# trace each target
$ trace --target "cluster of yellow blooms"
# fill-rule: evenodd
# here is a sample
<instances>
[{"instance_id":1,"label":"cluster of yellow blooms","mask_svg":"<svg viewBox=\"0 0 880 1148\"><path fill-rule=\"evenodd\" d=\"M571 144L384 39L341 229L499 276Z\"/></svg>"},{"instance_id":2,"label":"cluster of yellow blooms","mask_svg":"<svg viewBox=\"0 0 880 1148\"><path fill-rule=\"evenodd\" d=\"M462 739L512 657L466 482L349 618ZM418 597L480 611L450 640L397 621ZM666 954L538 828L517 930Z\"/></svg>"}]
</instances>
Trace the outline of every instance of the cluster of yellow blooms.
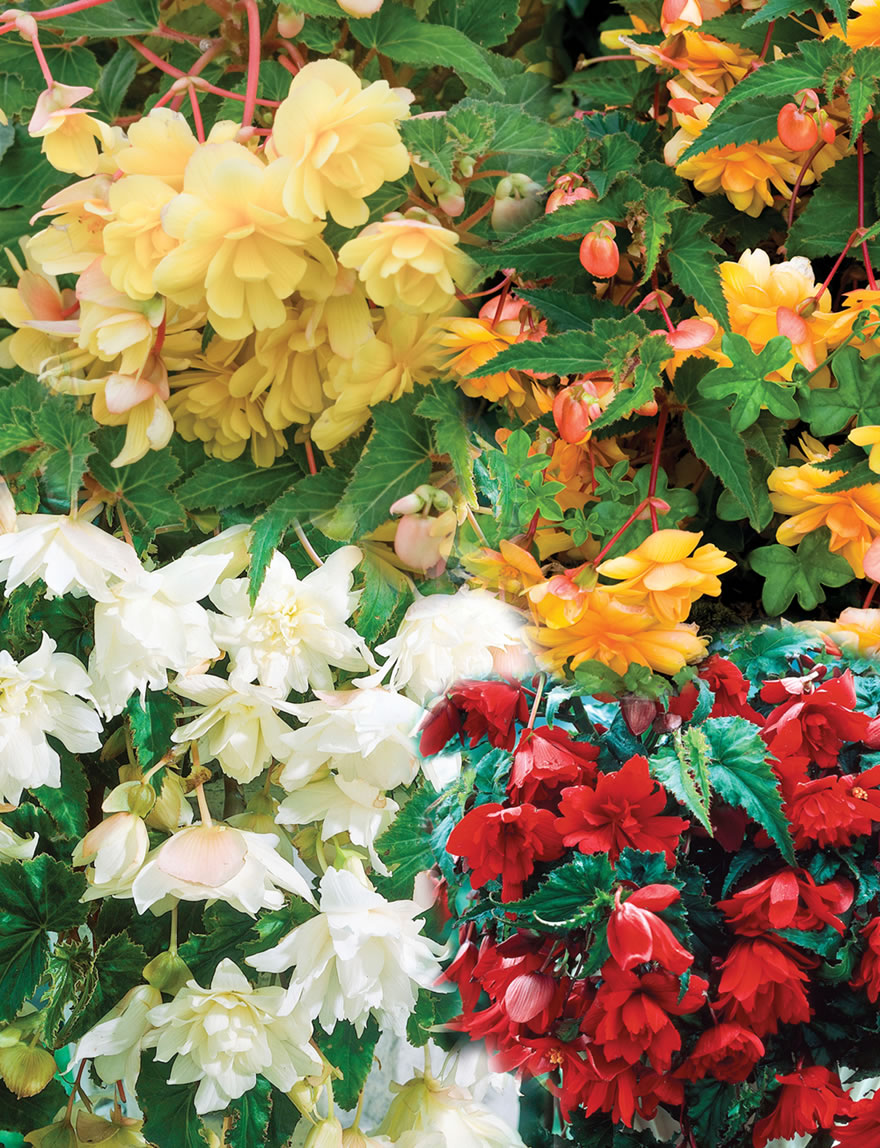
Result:
<instances>
[{"instance_id":1,"label":"cluster of yellow blooms","mask_svg":"<svg viewBox=\"0 0 880 1148\"><path fill-rule=\"evenodd\" d=\"M435 337L439 317L454 308L456 288L473 276L473 262L459 247L459 236L419 207L371 223L365 198L408 172L411 162L397 125L408 113L410 94L381 80L364 86L354 71L339 60L310 62L297 73L266 138L231 121L219 121L200 143L181 114L160 106L124 130L104 124L76 105L91 90L56 84L42 96L29 126L52 166L83 178L49 199L39 214L52 222L24 243L26 267L17 266L19 286L0 291L0 316L17 330L0 345L0 362L33 372L56 391L92 396L92 413L99 423L127 426L125 444L115 463L129 463L167 444L175 427L185 439L203 441L207 454L229 460L249 448L256 465L267 466L285 449L288 427L304 427L321 450L331 450L366 423L371 405L399 397L435 375L444 350ZM335 253L322 236L328 219L360 231ZM59 290L56 275L77 274L75 292Z\"/></svg>"}]
</instances>

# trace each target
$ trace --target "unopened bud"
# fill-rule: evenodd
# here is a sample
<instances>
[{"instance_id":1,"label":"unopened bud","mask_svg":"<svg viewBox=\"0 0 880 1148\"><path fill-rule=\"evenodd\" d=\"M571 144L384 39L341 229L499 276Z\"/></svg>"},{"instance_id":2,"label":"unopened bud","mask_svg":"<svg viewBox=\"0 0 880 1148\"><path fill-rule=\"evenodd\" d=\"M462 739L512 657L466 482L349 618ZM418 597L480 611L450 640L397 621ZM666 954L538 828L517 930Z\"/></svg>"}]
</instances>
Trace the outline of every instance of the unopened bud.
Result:
<instances>
[{"instance_id":1,"label":"unopened bud","mask_svg":"<svg viewBox=\"0 0 880 1148\"><path fill-rule=\"evenodd\" d=\"M20 1099L33 1096L44 1090L56 1073L57 1067L54 1057L43 1048L18 1043L8 1047L0 1048L0 1076L8 1089Z\"/></svg>"},{"instance_id":2,"label":"unopened bud","mask_svg":"<svg viewBox=\"0 0 880 1148\"><path fill-rule=\"evenodd\" d=\"M476 163L475 157L469 156L465 156L460 159L458 163L458 170L463 178L469 179L473 176Z\"/></svg>"},{"instance_id":3,"label":"unopened bud","mask_svg":"<svg viewBox=\"0 0 880 1148\"><path fill-rule=\"evenodd\" d=\"M635 736L639 736L650 727L657 714L657 706L654 700L633 695L626 695L620 698L621 712L625 723L630 732Z\"/></svg>"},{"instance_id":4,"label":"unopened bud","mask_svg":"<svg viewBox=\"0 0 880 1148\"><path fill-rule=\"evenodd\" d=\"M433 191L436 197L438 205L449 217L456 217L464 212L465 204L465 196L460 184L454 181L440 179L433 184Z\"/></svg>"},{"instance_id":5,"label":"unopened bud","mask_svg":"<svg viewBox=\"0 0 880 1148\"><path fill-rule=\"evenodd\" d=\"M293 39L299 35L305 25L305 16L288 5L280 4L277 11L277 26L280 36L286 39Z\"/></svg>"},{"instance_id":6,"label":"unopened bud","mask_svg":"<svg viewBox=\"0 0 880 1148\"><path fill-rule=\"evenodd\" d=\"M150 813L156 802L156 792L148 782L141 782L131 787L127 795L129 812L144 819Z\"/></svg>"},{"instance_id":7,"label":"unopened bud","mask_svg":"<svg viewBox=\"0 0 880 1148\"><path fill-rule=\"evenodd\" d=\"M329 1117L318 1122L309 1132L305 1141L304 1148L342 1148L342 1127L338 1119L334 1117Z\"/></svg>"},{"instance_id":8,"label":"unopened bud","mask_svg":"<svg viewBox=\"0 0 880 1148\"><path fill-rule=\"evenodd\" d=\"M542 192L542 187L529 177L521 173L514 173L501 179L496 188L491 220L494 230L500 233L506 233L518 230L543 213L538 197Z\"/></svg>"},{"instance_id":9,"label":"unopened bud","mask_svg":"<svg viewBox=\"0 0 880 1148\"><path fill-rule=\"evenodd\" d=\"M165 951L154 958L144 967L142 975L145 981L150 985L162 992L175 995L190 981L194 979L194 975L182 957L175 951Z\"/></svg>"}]
</instances>

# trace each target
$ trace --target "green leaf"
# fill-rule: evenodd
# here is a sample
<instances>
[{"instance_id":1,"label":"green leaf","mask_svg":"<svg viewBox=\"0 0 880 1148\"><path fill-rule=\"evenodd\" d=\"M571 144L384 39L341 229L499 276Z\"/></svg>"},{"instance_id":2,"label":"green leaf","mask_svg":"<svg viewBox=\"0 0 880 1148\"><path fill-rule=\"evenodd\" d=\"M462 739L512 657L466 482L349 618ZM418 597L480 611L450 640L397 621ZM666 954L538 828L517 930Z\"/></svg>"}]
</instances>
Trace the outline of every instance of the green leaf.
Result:
<instances>
[{"instance_id":1,"label":"green leaf","mask_svg":"<svg viewBox=\"0 0 880 1148\"><path fill-rule=\"evenodd\" d=\"M401 135L410 153L417 158L419 163L432 169L440 176L448 180L453 178L453 166L456 155L456 141L448 136L446 117L432 118L425 119L415 118L402 121L400 125Z\"/></svg>"},{"instance_id":2,"label":"green leaf","mask_svg":"<svg viewBox=\"0 0 880 1148\"><path fill-rule=\"evenodd\" d=\"M599 298L593 294L582 295L546 288L546 289L517 289L517 296L536 307L543 316L564 331L572 330L589 331L596 319L602 317L610 318L623 316L626 312L611 301Z\"/></svg>"},{"instance_id":3,"label":"green leaf","mask_svg":"<svg viewBox=\"0 0 880 1148\"><path fill-rule=\"evenodd\" d=\"M765 578L762 596L763 609L771 616L779 617L796 595L803 609L810 611L826 600L823 586L839 587L853 580L855 573L842 555L829 552L830 532L826 526L813 531L798 545L797 550L777 544L758 548L749 555L750 567Z\"/></svg>"},{"instance_id":4,"label":"green leaf","mask_svg":"<svg viewBox=\"0 0 880 1148\"><path fill-rule=\"evenodd\" d=\"M205 1148L208 1138L200 1118L195 1110L194 1103L198 1082L176 1085L169 1084L168 1079L174 1059L169 1064L155 1061L155 1050L148 1050L142 1056L138 1085L138 1101L145 1114L143 1133L147 1140L164 1148Z\"/></svg>"},{"instance_id":5,"label":"green leaf","mask_svg":"<svg viewBox=\"0 0 880 1148\"><path fill-rule=\"evenodd\" d=\"M66 1104L67 1094L59 1080L53 1079L43 1091L31 1097L18 1098L0 1081L0 1126L5 1132L27 1134L32 1131L47 1126L53 1122L58 1111ZM10 1145L19 1143L10 1137Z\"/></svg>"},{"instance_id":6,"label":"green leaf","mask_svg":"<svg viewBox=\"0 0 880 1148\"><path fill-rule=\"evenodd\" d=\"M242 1096L230 1103L227 1110L229 1121L225 1134L224 1141L228 1148L258 1148L265 1140L273 1103L273 1087L264 1077L258 1076L254 1087Z\"/></svg>"},{"instance_id":7,"label":"green leaf","mask_svg":"<svg viewBox=\"0 0 880 1148\"><path fill-rule=\"evenodd\" d=\"M670 235L666 247L666 256L672 279L683 292L708 310L724 328L728 325L726 301L722 290L718 259L726 254L709 236L704 228L711 223L709 217L698 211L691 209L685 212L674 214L671 219Z\"/></svg>"},{"instance_id":8,"label":"green leaf","mask_svg":"<svg viewBox=\"0 0 880 1148\"><path fill-rule=\"evenodd\" d=\"M188 510L223 509L234 506L249 508L266 505L283 494L302 474L302 468L291 458L278 459L271 467L260 468L255 466L248 455L235 460L210 459L202 465L177 488L175 494Z\"/></svg>"},{"instance_id":9,"label":"green leaf","mask_svg":"<svg viewBox=\"0 0 880 1148\"><path fill-rule=\"evenodd\" d=\"M709 815L710 791L707 756L709 748L705 736L699 727L693 726L682 734L677 730L673 736L673 745L662 749L649 759L652 774L698 819L710 835L715 836Z\"/></svg>"},{"instance_id":10,"label":"green leaf","mask_svg":"<svg viewBox=\"0 0 880 1148\"><path fill-rule=\"evenodd\" d=\"M655 269L666 240L671 231L673 213L684 209L686 205L680 200L674 199L664 187L652 187L637 201L627 204L629 229L640 238L645 250L644 265L640 281L642 283L648 280Z\"/></svg>"},{"instance_id":11,"label":"green leaf","mask_svg":"<svg viewBox=\"0 0 880 1148\"><path fill-rule=\"evenodd\" d=\"M709 778L711 786L723 800L742 809L765 830L788 862L794 865L795 857L787 822L782 810L777 781L766 759L767 749L756 726L741 717L708 718L701 728L709 743Z\"/></svg>"},{"instance_id":12,"label":"green leaf","mask_svg":"<svg viewBox=\"0 0 880 1148\"><path fill-rule=\"evenodd\" d=\"M505 904L505 911L516 913L519 918L529 918L541 926L570 929L579 928L596 921L603 916L610 901L609 891L613 883L612 865L605 854L578 854L571 861L554 869L535 892L523 900Z\"/></svg>"},{"instance_id":13,"label":"green leaf","mask_svg":"<svg viewBox=\"0 0 880 1148\"><path fill-rule=\"evenodd\" d=\"M77 1040L107 1014L129 990L143 981L142 972L149 958L141 945L133 943L126 933L117 933L107 938L99 947L94 955L92 969L94 987L87 999L77 1001L72 1014L68 1019L61 1035L67 1041Z\"/></svg>"},{"instance_id":14,"label":"green leaf","mask_svg":"<svg viewBox=\"0 0 880 1148\"><path fill-rule=\"evenodd\" d=\"M447 811L450 807L447 796L438 804L437 795L429 784L423 783L412 795L403 807L392 824L377 840L376 847L378 854L391 870L391 877L377 879L374 883L385 898L391 900L412 897L414 878L421 872L432 867L437 857L444 854L446 842L456 820Z\"/></svg>"},{"instance_id":15,"label":"green leaf","mask_svg":"<svg viewBox=\"0 0 880 1148\"><path fill-rule=\"evenodd\" d=\"M216 902L204 912L203 926L207 932L203 934L193 934L179 947L180 954L192 971L196 980L204 986L209 985L218 963L226 957L241 965L243 959L243 944L255 941L254 920L246 914L238 912L222 902Z\"/></svg>"},{"instance_id":16,"label":"green leaf","mask_svg":"<svg viewBox=\"0 0 880 1148\"><path fill-rule=\"evenodd\" d=\"M406 1028L407 1040L413 1047L420 1048L425 1046L435 1035L433 1028L444 1024L461 1012L461 1002L458 993L441 992L419 989L415 1008L408 1018Z\"/></svg>"},{"instance_id":17,"label":"green leaf","mask_svg":"<svg viewBox=\"0 0 880 1148\"><path fill-rule=\"evenodd\" d=\"M605 346L591 332L579 331L566 331L548 336L537 342L527 341L511 346L491 359L492 371L518 369L535 370L558 375L568 375L603 370ZM480 371L475 371L469 377L480 377Z\"/></svg>"},{"instance_id":18,"label":"green leaf","mask_svg":"<svg viewBox=\"0 0 880 1148\"><path fill-rule=\"evenodd\" d=\"M843 429L853 418L857 425L875 425L880 423L880 363L874 358L862 359L858 350L852 347L844 347L833 358L833 371L837 385L832 388L819 388L808 391L802 400L804 418L809 422L812 433L819 436L834 434Z\"/></svg>"},{"instance_id":19,"label":"green leaf","mask_svg":"<svg viewBox=\"0 0 880 1148\"><path fill-rule=\"evenodd\" d=\"M87 807L87 797L89 789L89 781L82 763L61 744L57 742L54 747L59 754L61 762L61 786L57 788L42 786L31 791L33 796L53 819L63 834L72 838L83 837L88 830Z\"/></svg>"},{"instance_id":20,"label":"green leaf","mask_svg":"<svg viewBox=\"0 0 880 1148\"><path fill-rule=\"evenodd\" d=\"M112 120L118 116L125 96L134 79L138 66L139 57L127 43L122 43L115 53L102 69L100 79L97 86L97 94L99 98L102 112L107 119Z\"/></svg>"},{"instance_id":21,"label":"green leaf","mask_svg":"<svg viewBox=\"0 0 880 1148\"><path fill-rule=\"evenodd\" d=\"M695 1082L685 1084L686 1109L692 1130L697 1139L697 1143L716 1142L727 1123L730 1110L736 1098L736 1086L709 1078Z\"/></svg>"},{"instance_id":22,"label":"green leaf","mask_svg":"<svg viewBox=\"0 0 880 1148\"><path fill-rule=\"evenodd\" d=\"M622 217L625 202L638 201L647 191L637 180L630 178L622 181L601 199L579 200L571 204L561 206L554 212L541 216L501 245L499 250L506 252L528 247L536 241L557 237L575 236L579 238L585 234L598 222ZM573 246L573 253L577 258L577 247Z\"/></svg>"},{"instance_id":23,"label":"green leaf","mask_svg":"<svg viewBox=\"0 0 880 1148\"><path fill-rule=\"evenodd\" d=\"M775 335L756 355L745 336L726 333L722 340L722 351L731 361L731 367L719 366L708 373L699 383L699 392L707 398L720 400L732 395L734 399L730 412L731 429L740 434L758 420L763 408L782 419L798 419L799 410L793 389L787 384L771 380L768 376L784 368L791 360L792 351L790 338Z\"/></svg>"},{"instance_id":24,"label":"green leaf","mask_svg":"<svg viewBox=\"0 0 880 1148\"><path fill-rule=\"evenodd\" d=\"M865 46L854 52L852 58L852 73L847 88L847 98L850 105L854 135L864 123L865 117L874 104L880 73L880 48L873 46ZM841 23L845 35L846 25L846 4L841 5L843 16Z\"/></svg>"},{"instance_id":25,"label":"green leaf","mask_svg":"<svg viewBox=\"0 0 880 1148\"><path fill-rule=\"evenodd\" d=\"M49 985L45 998L44 1012L41 1021L42 1039L50 1048L58 1047L67 1041L57 1039L58 1031L63 1022L65 1012L79 999L87 999L95 989L93 981L86 990L86 982L92 969L92 947L89 939L72 941L60 941L53 948L47 966Z\"/></svg>"},{"instance_id":26,"label":"green leaf","mask_svg":"<svg viewBox=\"0 0 880 1148\"><path fill-rule=\"evenodd\" d=\"M784 422L776 418L768 411L762 410L754 424L745 430L742 435L748 449L756 452L772 467L783 465L788 457L787 447L784 438L785 426Z\"/></svg>"},{"instance_id":27,"label":"green leaf","mask_svg":"<svg viewBox=\"0 0 880 1148\"><path fill-rule=\"evenodd\" d=\"M126 704L125 711L128 717L133 747L142 770L147 770L158 762L171 747L171 737L176 725L176 719L182 714L182 700L173 692L146 690L144 705L137 694L133 695Z\"/></svg>"},{"instance_id":28,"label":"green leaf","mask_svg":"<svg viewBox=\"0 0 880 1148\"><path fill-rule=\"evenodd\" d=\"M871 469L868 458L862 458L853 467L847 467L842 476L828 485L821 488L824 493L834 493L877 482L877 474Z\"/></svg>"},{"instance_id":29,"label":"green leaf","mask_svg":"<svg viewBox=\"0 0 880 1148\"><path fill-rule=\"evenodd\" d=\"M760 23L766 23L770 21L784 18L791 15L799 15L815 7L814 0L768 0L761 8L753 12L746 20L743 26L747 28Z\"/></svg>"},{"instance_id":30,"label":"green leaf","mask_svg":"<svg viewBox=\"0 0 880 1148\"><path fill-rule=\"evenodd\" d=\"M42 156L40 139L31 139L24 125L15 124L15 143L5 154L0 172L0 208L28 206L33 210L33 204L42 202L69 181L69 176L54 170Z\"/></svg>"},{"instance_id":31,"label":"green leaf","mask_svg":"<svg viewBox=\"0 0 880 1148\"><path fill-rule=\"evenodd\" d=\"M801 255L811 258L824 255L836 256L841 252L858 223L857 198L852 189L857 187L857 156L851 155L843 158L822 175L821 181L812 192L789 232L786 248L789 257ZM865 156L865 178L868 186L874 186L880 172L880 160L872 151ZM865 225L873 224L877 216L871 196L866 196ZM869 242L869 251L876 260L878 244Z\"/></svg>"},{"instance_id":32,"label":"green leaf","mask_svg":"<svg viewBox=\"0 0 880 1148\"><path fill-rule=\"evenodd\" d=\"M10 386L0 389L0 456L38 444L40 440L35 428L35 417L47 395L46 389L32 376L25 375L18 381Z\"/></svg>"},{"instance_id":33,"label":"green leaf","mask_svg":"<svg viewBox=\"0 0 880 1148\"><path fill-rule=\"evenodd\" d=\"M416 408L416 413L431 422L431 435L435 454L448 455L463 495L472 508L477 505L477 500L473 477L472 445L462 392L452 382L440 383L435 381Z\"/></svg>"},{"instance_id":34,"label":"green leaf","mask_svg":"<svg viewBox=\"0 0 880 1148\"><path fill-rule=\"evenodd\" d=\"M664 386L660 368L669 359L669 345L664 334L651 332L644 339L611 333L620 330L621 320L596 320L593 331L600 339L606 331L608 351L604 362L618 384L628 377L632 379L632 386L622 387L598 418L590 425L595 432L628 415L653 398L655 389Z\"/></svg>"},{"instance_id":35,"label":"green leaf","mask_svg":"<svg viewBox=\"0 0 880 1148\"><path fill-rule=\"evenodd\" d=\"M434 0L429 12L429 22L457 28L471 40L487 48L495 47L504 43L517 27L520 18L517 0L504 0L488 5L482 0Z\"/></svg>"},{"instance_id":36,"label":"green leaf","mask_svg":"<svg viewBox=\"0 0 880 1148\"><path fill-rule=\"evenodd\" d=\"M105 4L62 16L52 20L52 27L61 27L67 35L85 35L92 39L126 36L155 30L159 22L159 0L113 0L112 4ZM54 0L40 0L39 4L28 4L29 10L34 11L55 6Z\"/></svg>"},{"instance_id":37,"label":"green leaf","mask_svg":"<svg viewBox=\"0 0 880 1148\"><path fill-rule=\"evenodd\" d=\"M104 428L97 433L98 452L91 460L90 471L95 480L116 498L122 505L130 526L150 538L158 527L170 527L183 524L185 517L183 506L170 488L182 472L170 451L151 451L142 459L127 466L113 467L111 463L121 450L126 428Z\"/></svg>"},{"instance_id":38,"label":"green leaf","mask_svg":"<svg viewBox=\"0 0 880 1148\"><path fill-rule=\"evenodd\" d=\"M41 980L49 954L48 932L60 933L86 922L86 908L78 902L86 886L85 878L47 855L42 855L32 860L8 862L0 865L0 1020L8 1020L15 1015L25 998L32 994Z\"/></svg>"},{"instance_id":39,"label":"green leaf","mask_svg":"<svg viewBox=\"0 0 880 1148\"><path fill-rule=\"evenodd\" d=\"M353 1025L345 1021L337 1021L332 1033L327 1035L317 1026L315 1032L315 1040L321 1052L342 1074L341 1080L333 1080L333 1101L346 1111L355 1108L360 1094L372 1066L374 1050L379 1038L379 1027L374 1017L370 1016L362 1034L358 1035Z\"/></svg>"},{"instance_id":40,"label":"green leaf","mask_svg":"<svg viewBox=\"0 0 880 1148\"><path fill-rule=\"evenodd\" d=\"M350 20L349 27L354 38L366 48L373 48L390 59L402 64L449 67L461 75L479 80L498 92L502 92L504 87L492 68L486 53L456 28L421 23L414 10L386 1L372 17Z\"/></svg>"},{"instance_id":41,"label":"green leaf","mask_svg":"<svg viewBox=\"0 0 880 1148\"><path fill-rule=\"evenodd\" d=\"M683 418L685 432L694 450L695 456L706 463L710 470L719 477L727 489L742 507L756 530L762 530L772 518L773 510L765 483L760 486L754 481L746 450L744 436L736 434L731 427L728 410L723 403L701 397L698 390L699 374L703 365L691 359L680 368L675 377L675 396L685 407Z\"/></svg>"},{"instance_id":42,"label":"green leaf","mask_svg":"<svg viewBox=\"0 0 880 1148\"><path fill-rule=\"evenodd\" d=\"M412 393L395 402L385 402L373 409L373 429L363 454L357 464L338 509L340 517L352 516L356 536L370 533L390 517L390 507L398 499L428 480L431 469L431 444L428 423L414 414L422 394Z\"/></svg>"},{"instance_id":43,"label":"green leaf","mask_svg":"<svg viewBox=\"0 0 880 1148\"><path fill-rule=\"evenodd\" d=\"M409 580L400 570L382 557L380 552L366 544L364 548L364 557L360 567L365 580L354 618L355 627L368 645L372 646L379 642L396 623L402 606L408 605L412 598Z\"/></svg>"},{"instance_id":44,"label":"green leaf","mask_svg":"<svg viewBox=\"0 0 880 1148\"><path fill-rule=\"evenodd\" d=\"M54 498L73 504L80 488L88 460L96 449L91 437L97 426L87 409L82 409L74 397L66 395L53 395L50 401L44 403L36 413L34 419L35 431L43 443L53 448L54 452L48 460L44 469L44 481Z\"/></svg>"}]
</instances>

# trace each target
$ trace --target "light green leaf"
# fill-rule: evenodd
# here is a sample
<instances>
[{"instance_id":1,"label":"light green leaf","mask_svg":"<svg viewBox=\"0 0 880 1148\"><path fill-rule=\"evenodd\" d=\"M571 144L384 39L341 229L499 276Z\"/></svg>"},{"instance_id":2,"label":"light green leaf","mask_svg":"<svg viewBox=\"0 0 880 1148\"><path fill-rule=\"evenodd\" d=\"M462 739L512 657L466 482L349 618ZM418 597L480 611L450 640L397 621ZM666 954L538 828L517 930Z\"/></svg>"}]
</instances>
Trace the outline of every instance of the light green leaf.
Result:
<instances>
[{"instance_id":1,"label":"light green leaf","mask_svg":"<svg viewBox=\"0 0 880 1148\"><path fill-rule=\"evenodd\" d=\"M799 411L793 388L788 385L768 378L772 373L782 370L791 360L791 342L786 336L774 336L757 355L744 335L725 334L722 340L722 351L731 361L731 367L719 366L708 373L699 383L699 391L705 398L720 400L732 395L733 403L730 409L730 423L734 432L741 433L756 422L764 408L781 419L798 419Z\"/></svg>"},{"instance_id":2,"label":"light green leaf","mask_svg":"<svg viewBox=\"0 0 880 1148\"><path fill-rule=\"evenodd\" d=\"M429 119L414 118L401 122L400 129L403 140L411 154L417 158L419 163L430 168L445 179L451 179L453 174L453 165L456 154L456 141L448 135L446 117L428 118Z\"/></svg>"},{"instance_id":3,"label":"light green leaf","mask_svg":"<svg viewBox=\"0 0 880 1148\"><path fill-rule=\"evenodd\" d=\"M157 26L160 18L158 0L113 0L113 2L67 14L52 21L52 26L60 28L68 35L85 35L92 39L126 36L153 31ZM28 5L29 10L34 11L57 6L53 0L40 0L40 2Z\"/></svg>"},{"instance_id":4,"label":"light green leaf","mask_svg":"<svg viewBox=\"0 0 880 1148\"><path fill-rule=\"evenodd\" d=\"M756 726L742 717L709 718L700 728L709 742L709 780L712 787L723 800L746 811L749 817L762 827L776 844L783 856L790 864L794 864L795 857L787 822L782 811L777 781L766 759L767 749Z\"/></svg>"},{"instance_id":5,"label":"light green leaf","mask_svg":"<svg viewBox=\"0 0 880 1148\"><path fill-rule=\"evenodd\" d=\"M829 551L830 532L826 526L811 532L797 547L797 552L792 548L776 544L759 548L749 555L749 566L765 578L762 600L765 611L771 616L781 616L795 596L805 610L812 610L826 599L822 586L839 587L853 580L854 572L844 557Z\"/></svg>"},{"instance_id":6,"label":"light green leaf","mask_svg":"<svg viewBox=\"0 0 880 1148\"><path fill-rule=\"evenodd\" d=\"M385 636L389 628L393 627L403 603L409 603L412 597L409 580L400 570L382 557L378 549L365 542L363 560L360 568L364 576L365 581L354 617L355 626L368 645L373 646Z\"/></svg>"},{"instance_id":7,"label":"light green leaf","mask_svg":"<svg viewBox=\"0 0 880 1148\"><path fill-rule=\"evenodd\" d=\"M473 460L471 439L466 422L467 416L462 392L451 382L441 383L435 381L432 386L416 408L416 413L430 421L434 452L439 455L448 455L464 497L471 506L475 506L477 501L473 477Z\"/></svg>"},{"instance_id":8,"label":"light green leaf","mask_svg":"<svg viewBox=\"0 0 880 1148\"><path fill-rule=\"evenodd\" d=\"M52 497L74 506L88 461L96 448L91 436L98 427L88 410L80 407L75 398L65 395L54 395L37 410L34 420L35 431L43 443L53 448L54 453L48 459L44 469L43 480Z\"/></svg>"},{"instance_id":9,"label":"light green leaf","mask_svg":"<svg viewBox=\"0 0 880 1148\"><path fill-rule=\"evenodd\" d=\"M700 727L693 726L682 734L677 730L673 736L673 746L665 747L649 759L651 772L700 822L712 837L714 832L709 815L709 807L711 795L708 771L708 743Z\"/></svg>"},{"instance_id":10,"label":"light green leaf","mask_svg":"<svg viewBox=\"0 0 880 1148\"><path fill-rule=\"evenodd\" d=\"M832 388L819 388L807 391L801 402L804 418L809 422L812 433L822 437L840 432L852 419L859 426L870 426L880 424L880 362L875 358L862 359L857 348L847 346L841 349L833 358L833 371L837 385Z\"/></svg>"}]
</instances>

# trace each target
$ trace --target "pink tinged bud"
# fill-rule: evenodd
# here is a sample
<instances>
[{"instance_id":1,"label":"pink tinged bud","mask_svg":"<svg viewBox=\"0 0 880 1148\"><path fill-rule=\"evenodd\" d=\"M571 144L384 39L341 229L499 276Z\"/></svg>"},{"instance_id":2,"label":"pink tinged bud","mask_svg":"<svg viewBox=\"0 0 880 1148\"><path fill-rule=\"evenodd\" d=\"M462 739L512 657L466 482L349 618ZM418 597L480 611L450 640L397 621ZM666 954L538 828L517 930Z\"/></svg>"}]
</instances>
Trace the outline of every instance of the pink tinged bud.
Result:
<instances>
[{"instance_id":1,"label":"pink tinged bud","mask_svg":"<svg viewBox=\"0 0 880 1148\"><path fill-rule=\"evenodd\" d=\"M646 505L637 517L637 520L648 520L651 518L650 509L652 505L659 516L668 513L671 508L670 504L664 499L657 497L652 497L646 501Z\"/></svg>"},{"instance_id":2,"label":"pink tinged bud","mask_svg":"<svg viewBox=\"0 0 880 1148\"><path fill-rule=\"evenodd\" d=\"M549 1004L554 994L556 983L551 976L536 972L519 975L508 986L504 999L504 1007L510 1019L515 1023L527 1023L542 1012Z\"/></svg>"},{"instance_id":3,"label":"pink tinged bud","mask_svg":"<svg viewBox=\"0 0 880 1148\"><path fill-rule=\"evenodd\" d=\"M305 15L286 5L279 5L278 12L277 28L279 33L283 38L292 39L299 35L305 25Z\"/></svg>"},{"instance_id":4,"label":"pink tinged bud","mask_svg":"<svg viewBox=\"0 0 880 1148\"><path fill-rule=\"evenodd\" d=\"M382 6L383 0L343 0L337 0L341 9L349 15L356 17L363 17L371 15L378 11Z\"/></svg>"},{"instance_id":5,"label":"pink tinged bud","mask_svg":"<svg viewBox=\"0 0 880 1148\"><path fill-rule=\"evenodd\" d=\"M702 14L698 0L664 0L661 12L661 26L665 34L677 23L690 24L697 27L701 26L703 19Z\"/></svg>"},{"instance_id":6,"label":"pink tinged bud","mask_svg":"<svg viewBox=\"0 0 880 1148\"><path fill-rule=\"evenodd\" d=\"M654 700L633 695L626 695L620 699L621 712L625 723L630 732L635 736L639 736L650 727L657 713L657 704Z\"/></svg>"},{"instance_id":7,"label":"pink tinged bud","mask_svg":"<svg viewBox=\"0 0 880 1148\"><path fill-rule=\"evenodd\" d=\"M456 217L464 212L465 204L464 191L457 182L442 179L437 181L432 185L432 189L437 198L438 206L449 216Z\"/></svg>"},{"instance_id":8,"label":"pink tinged bud","mask_svg":"<svg viewBox=\"0 0 880 1148\"><path fill-rule=\"evenodd\" d=\"M674 350L681 351L698 349L710 343L715 333L714 327L710 324L694 318L682 320L676 327L674 331L668 333L666 337L669 344Z\"/></svg>"},{"instance_id":9,"label":"pink tinged bud","mask_svg":"<svg viewBox=\"0 0 880 1148\"><path fill-rule=\"evenodd\" d=\"M654 719L653 726L655 732L660 733L672 732L679 728L683 724L683 720L681 716L677 714L669 712L660 714Z\"/></svg>"},{"instance_id":10,"label":"pink tinged bud","mask_svg":"<svg viewBox=\"0 0 880 1148\"><path fill-rule=\"evenodd\" d=\"M436 577L443 572L451 549L457 523L454 511L448 511L436 518L417 515L404 515L398 522L394 542L394 551L401 560L413 569L423 571L431 577Z\"/></svg>"},{"instance_id":11,"label":"pink tinged bud","mask_svg":"<svg viewBox=\"0 0 880 1148\"><path fill-rule=\"evenodd\" d=\"M421 511L425 505L423 498L416 492L413 492L396 500L390 507L390 513L394 515L400 515L415 514Z\"/></svg>"},{"instance_id":12,"label":"pink tinged bud","mask_svg":"<svg viewBox=\"0 0 880 1148\"><path fill-rule=\"evenodd\" d=\"M541 186L522 173L515 173L501 179L497 185L491 217L491 222L494 230L500 233L506 233L519 230L542 213L542 209L537 197L542 190Z\"/></svg>"},{"instance_id":13,"label":"pink tinged bud","mask_svg":"<svg viewBox=\"0 0 880 1148\"><path fill-rule=\"evenodd\" d=\"M777 307L776 318L778 333L789 338L793 345L797 346L808 341L810 337L809 329L805 320L793 310L784 306Z\"/></svg>"}]
</instances>

